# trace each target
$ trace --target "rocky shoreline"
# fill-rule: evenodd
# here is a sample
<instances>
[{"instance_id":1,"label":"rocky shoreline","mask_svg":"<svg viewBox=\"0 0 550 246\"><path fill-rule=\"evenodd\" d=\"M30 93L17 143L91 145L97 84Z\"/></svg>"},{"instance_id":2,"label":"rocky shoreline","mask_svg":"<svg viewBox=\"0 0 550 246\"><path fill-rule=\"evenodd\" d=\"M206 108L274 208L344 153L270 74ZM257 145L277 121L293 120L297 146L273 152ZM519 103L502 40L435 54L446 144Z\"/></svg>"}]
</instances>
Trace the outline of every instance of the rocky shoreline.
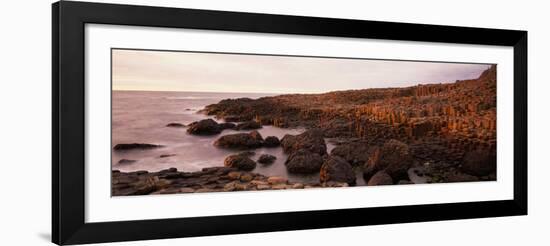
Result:
<instances>
[{"instance_id":1,"label":"rocky shoreline","mask_svg":"<svg viewBox=\"0 0 550 246\"><path fill-rule=\"evenodd\" d=\"M172 168L156 172L139 171L135 172L121 172L117 170L112 170L112 181L111 192L112 196L148 195L149 194L165 194L188 193L242 191L270 190L301 189L329 187L348 187L347 183L338 182L316 183L309 183L289 182L286 178L275 176L268 177L260 174L246 171L241 171L236 168L224 167L212 167L196 172L181 172L174 168Z\"/></svg>"},{"instance_id":2,"label":"rocky shoreline","mask_svg":"<svg viewBox=\"0 0 550 246\"><path fill-rule=\"evenodd\" d=\"M205 119L186 125L171 122L166 127L185 127L187 134L207 136L215 136L228 129L250 132L223 135L214 142L214 147L234 150L235 154L227 156L222 167L205 168L198 172L181 172L173 168L156 172L139 171L126 173L112 170L112 195L172 194L179 193L254 190L267 190L354 186L358 183L355 171L360 170L364 183L370 186L379 185L488 181L496 180L496 67L492 66L477 79L445 84L421 85L403 88L372 89L334 92L312 95L285 95L255 99L244 98L223 100L218 103L207 106L200 112L224 121L219 123L212 119ZM262 156L257 160L251 160L251 150L260 148L281 148L288 157L284 164L289 174L319 174L319 181L315 183L292 183L282 177L270 177L252 172L258 163L269 166L275 156ZM302 127L308 130L297 135L286 135L280 139L274 136L263 137L258 131L263 125L271 125L279 127ZM113 151L144 150L164 147L159 145L138 143L116 145ZM336 147L327 153L326 137L332 140ZM132 160L120 160L120 162L131 165Z\"/></svg>"}]
</instances>

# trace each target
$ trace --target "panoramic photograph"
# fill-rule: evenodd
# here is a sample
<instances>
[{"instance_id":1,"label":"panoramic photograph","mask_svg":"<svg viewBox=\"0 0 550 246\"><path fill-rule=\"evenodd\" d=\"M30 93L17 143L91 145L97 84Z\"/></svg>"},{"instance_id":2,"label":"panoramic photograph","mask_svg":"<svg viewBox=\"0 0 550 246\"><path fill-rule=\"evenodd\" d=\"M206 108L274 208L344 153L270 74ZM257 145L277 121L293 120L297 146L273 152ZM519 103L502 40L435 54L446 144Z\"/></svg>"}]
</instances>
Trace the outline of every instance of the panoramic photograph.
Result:
<instances>
[{"instance_id":1,"label":"panoramic photograph","mask_svg":"<svg viewBox=\"0 0 550 246\"><path fill-rule=\"evenodd\" d=\"M122 49L112 49L111 174L111 195L116 196L300 189L333 189L345 187L455 183L496 181L496 118L497 66L492 64L389 60L175 51Z\"/></svg>"}]
</instances>

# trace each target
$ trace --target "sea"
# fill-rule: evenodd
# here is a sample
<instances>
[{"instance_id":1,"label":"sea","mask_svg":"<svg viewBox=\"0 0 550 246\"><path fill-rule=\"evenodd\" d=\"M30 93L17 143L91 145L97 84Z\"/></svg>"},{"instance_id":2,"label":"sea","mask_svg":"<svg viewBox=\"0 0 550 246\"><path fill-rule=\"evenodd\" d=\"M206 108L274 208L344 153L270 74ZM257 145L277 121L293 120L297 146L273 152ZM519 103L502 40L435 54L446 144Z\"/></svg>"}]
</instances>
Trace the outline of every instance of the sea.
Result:
<instances>
[{"instance_id":1,"label":"sea","mask_svg":"<svg viewBox=\"0 0 550 246\"><path fill-rule=\"evenodd\" d=\"M221 134L209 136L199 136L188 134L184 128L165 127L170 123L180 123L186 125L195 121L210 118L220 122L224 122L198 112L206 106L230 98L250 98L255 99L267 96L272 96L276 94L244 93L188 92L129 91L112 91L112 147L120 143L145 143L163 145L164 147L146 150L112 151L112 170L119 170L125 172L144 170L152 172L174 167L181 171L189 172L198 171L206 167L223 166L224 159L231 154L235 154L242 151L219 148L212 144L221 136L248 131L224 130ZM281 147L275 148L260 148L252 150L257 154L251 157L255 161L261 154L268 154L276 156L277 160L273 164L265 165L259 163L252 172L258 173L268 176L280 176L288 178L292 182L318 182L320 174L302 175L288 173L284 164L288 156L284 153ZM302 128L280 128L272 126L263 126L259 131L264 138L268 136L277 136L280 140L285 134L298 135L306 130ZM121 159L136 160L129 164L118 164ZM334 146L326 140L329 153ZM160 158L161 155L171 155L168 157Z\"/></svg>"}]
</instances>

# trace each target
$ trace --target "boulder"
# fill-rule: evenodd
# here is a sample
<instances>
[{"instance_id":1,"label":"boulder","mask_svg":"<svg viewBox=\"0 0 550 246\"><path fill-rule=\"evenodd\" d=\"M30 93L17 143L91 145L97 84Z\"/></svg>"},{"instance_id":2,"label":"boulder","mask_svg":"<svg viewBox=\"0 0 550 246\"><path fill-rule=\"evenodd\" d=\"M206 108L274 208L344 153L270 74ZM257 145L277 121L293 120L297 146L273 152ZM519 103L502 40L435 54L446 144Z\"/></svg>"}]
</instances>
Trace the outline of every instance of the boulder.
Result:
<instances>
[{"instance_id":1,"label":"boulder","mask_svg":"<svg viewBox=\"0 0 550 246\"><path fill-rule=\"evenodd\" d=\"M264 147L278 147L280 144L280 140L275 136L269 136L265 138L264 143Z\"/></svg>"},{"instance_id":2,"label":"boulder","mask_svg":"<svg viewBox=\"0 0 550 246\"><path fill-rule=\"evenodd\" d=\"M238 130L251 130L258 129L262 128L262 125L259 123L255 121L246 121L248 122L243 122L236 125L235 129Z\"/></svg>"},{"instance_id":3,"label":"boulder","mask_svg":"<svg viewBox=\"0 0 550 246\"><path fill-rule=\"evenodd\" d=\"M322 131L318 129L312 129L298 135L285 135L281 141L281 145L285 153L291 154L299 150L306 150L312 153L316 153L320 156L323 156L327 154L326 150L327 150Z\"/></svg>"},{"instance_id":4,"label":"boulder","mask_svg":"<svg viewBox=\"0 0 550 246\"><path fill-rule=\"evenodd\" d=\"M323 164L323 158L318 153L314 153L309 151L305 149L301 149L296 151L289 155L285 165L289 173L299 173L303 174L314 173L319 172L322 164Z\"/></svg>"},{"instance_id":5,"label":"boulder","mask_svg":"<svg viewBox=\"0 0 550 246\"><path fill-rule=\"evenodd\" d=\"M355 185L356 181L355 173L353 172L352 167L347 161L342 158L338 156L331 156L325 160L321 167L320 172L320 182L323 183L330 181L339 182L344 182L350 185Z\"/></svg>"},{"instance_id":6,"label":"boulder","mask_svg":"<svg viewBox=\"0 0 550 246\"><path fill-rule=\"evenodd\" d=\"M216 146L226 148L243 149L254 148L258 148L262 146L263 142L260 134L256 131L250 133L241 133L226 135L221 137L213 143Z\"/></svg>"},{"instance_id":7,"label":"boulder","mask_svg":"<svg viewBox=\"0 0 550 246\"><path fill-rule=\"evenodd\" d=\"M222 129L217 122L211 119L205 119L197 122L192 122L194 123L189 124L187 131L189 134L200 135L212 135L219 134L222 130Z\"/></svg>"},{"instance_id":8,"label":"boulder","mask_svg":"<svg viewBox=\"0 0 550 246\"><path fill-rule=\"evenodd\" d=\"M393 184L393 180L391 176L387 173L384 171L379 171L370 178L367 184L368 186L385 185L391 185Z\"/></svg>"},{"instance_id":9,"label":"boulder","mask_svg":"<svg viewBox=\"0 0 550 246\"><path fill-rule=\"evenodd\" d=\"M225 158L224 162L224 166L229 167L236 168L240 170L244 170L249 171L255 168L256 166L256 162L255 162L251 159L245 156L236 154L237 155L231 155Z\"/></svg>"},{"instance_id":10,"label":"boulder","mask_svg":"<svg viewBox=\"0 0 550 246\"><path fill-rule=\"evenodd\" d=\"M368 160L370 153L376 148L370 146L365 142L353 142L349 143L345 143L337 146L331 151L331 155L336 156L340 156L348 162L353 166L357 166L364 165Z\"/></svg>"},{"instance_id":11,"label":"boulder","mask_svg":"<svg viewBox=\"0 0 550 246\"><path fill-rule=\"evenodd\" d=\"M273 163L276 159L276 157L272 155L267 154L263 154L259 157L258 162L264 164L269 164Z\"/></svg>"},{"instance_id":12,"label":"boulder","mask_svg":"<svg viewBox=\"0 0 550 246\"><path fill-rule=\"evenodd\" d=\"M386 142L381 148L375 148L364 167L364 173L363 175L365 180L370 180L371 176L380 171L384 171L395 180L407 179L408 177L407 171L413 165L413 158L408 146L404 143L397 140L391 139Z\"/></svg>"},{"instance_id":13,"label":"boulder","mask_svg":"<svg viewBox=\"0 0 550 246\"><path fill-rule=\"evenodd\" d=\"M137 161L135 160L126 159L122 159L118 161L119 166L120 165L131 164Z\"/></svg>"},{"instance_id":14,"label":"boulder","mask_svg":"<svg viewBox=\"0 0 550 246\"><path fill-rule=\"evenodd\" d=\"M164 146L160 145L151 144L141 143L132 143L130 144L119 144L115 145L113 149L116 151L133 150L141 150L150 149L162 147Z\"/></svg>"},{"instance_id":15,"label":"boulder","mask_svg":"<svg viewBox=\"0 0 550 246\"><path fill-rule=\"evenodd\" d=\"M233 123L225 122L226 123L222 123L218 124L218 125L221 130L229 129L233 129L237 126Z\"/></svg>"},{"instance_id":16,"label":"boulder","mask_svg":"<svg viewBox=\"0 0 550 246\"><path fill-rule=\"evenodd\" d=\"M463 159L462 164L460 168L462 172L472 175L477 176L482 176L487 175L496 171L496 157L495 153L490 151L474 150L466 153Z\"/></svg>"}]
</instances>

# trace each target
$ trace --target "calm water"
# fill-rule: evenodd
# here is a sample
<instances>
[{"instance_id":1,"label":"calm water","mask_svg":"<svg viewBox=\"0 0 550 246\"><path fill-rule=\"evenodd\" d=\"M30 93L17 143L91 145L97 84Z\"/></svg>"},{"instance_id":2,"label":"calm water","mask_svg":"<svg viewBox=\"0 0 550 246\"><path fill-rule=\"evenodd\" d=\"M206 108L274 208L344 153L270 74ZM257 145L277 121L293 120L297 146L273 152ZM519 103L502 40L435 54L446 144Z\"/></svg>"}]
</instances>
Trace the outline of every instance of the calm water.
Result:
<instances>
[{"instance_id":1,"label":"calm water","mask_svg":"<svg viewBox=\"0 0 550 246\"><path fill-rule=\"evenodd\" d=\"M175 122L185 124L210 117L196 112L206 105L216 103L223 99L244 97L257 98L264 96L271 96L271 94L229 93L178 92L113 91L112 110L112 146L121 143L147 143L164 145L165 147L149 150L135 150L123 152L112 152L112 169L124 171L134 171L138 170L157 171L168 168L174 167L181 171L198 171L205 167L223 166L223 160L229 155L240 152L214 147L213 142L221 136L245 131L224 130L221 134L210 136L195 136L186 133L186 128L178 128L164 127L169 123ZM279 148L260 148L253 150L257 154L250 158L256 160L262 154L266 153L276 156L277 160L272 164L265 166L259 163L254 171L269 176L284 176L295 182L318 182L318 174L312 175L298 175L288 174L284 165L287 155ZM299 134L305 129L286 129L269 126L265 126L259 131L263 137L274 136L281 138L286 134ZM130 164L117 164L120 159L128 159L137 161ZM159 158L160 155L175 155L167 158ZM327 143L329 152L334 146Z\"/></svg>"}]
</instances>

